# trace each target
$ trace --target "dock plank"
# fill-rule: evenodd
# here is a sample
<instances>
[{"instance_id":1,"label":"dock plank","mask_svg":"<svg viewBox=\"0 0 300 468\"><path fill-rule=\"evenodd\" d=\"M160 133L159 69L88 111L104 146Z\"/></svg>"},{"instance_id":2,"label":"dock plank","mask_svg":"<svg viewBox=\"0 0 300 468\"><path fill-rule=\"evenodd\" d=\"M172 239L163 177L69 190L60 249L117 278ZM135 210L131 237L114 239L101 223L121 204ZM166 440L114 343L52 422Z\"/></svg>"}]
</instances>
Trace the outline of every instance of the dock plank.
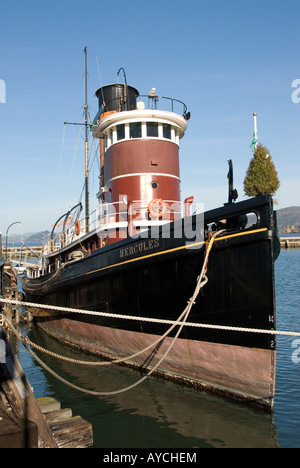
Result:
<instances>
[{"instance_id":1,"label":"dock plank","mask_svg":"<svg viewBox=\"0 0 300 468\"><path fill-rule=\"evenodd\" d=\"M283 235L280 239L280 243L282 248L287 248L285 249L294 248L300 248L300 237L283 237Z\"/></svg>"},{"instance_id":2,"label":"dock plank","mask_svg":"<svg viewBox=\"0 0 300 468\"><path fill-rule=\"evenodd\" d=\"M5 398L12 411L14 420L21 428L27 438L32 422L38 429L38 435L39 447L56 448L57 444L43 415L37 403L31 387L18 360L14 354L5 334L0 328L0 340L2 344L1 360L0 365L0 393L2 393L1 402Z\"/></svg>"},{"instance_id":3,"label":"dock plank","mask_svg":"<svg viewBox=\"0 0 300 468\"><path fill-rule=\"evenodd\" d=\"M50 428L59 448L87 448L93 444L93 434L91 424L86 421L80 416L74 416L72 418L53 423L49 422Z\"/></svg>"},{"instance_id":4,"label":"dock plank","mask_svg":"<svg viewBox=\"0 0 300 468\"><path fill-rule=\"evenodd\" d=\"M61 403L50 397L36 399L24 372L9 343L5 332L0 328L0 448L23 448L28 447L33 448L37 447L44 448L86 448L93 445L93 434L92 425L79 416L73 417L70 408L61 409Z\"/></svg>"},{"instance_id":5,"label":"dock plank","mask_svg":"<svg viewBox=\"0 0 300 468\"><path fill-rule=\"evenodd\" d=\"M68 408L61 409L61 404L51 397L45 397L43 398L38 398L37 402L50 428L50 430L59 448L86 448L93 445L93 430L91 424L80 416L72 416L72 410Z\"/></svg>"},{"instance_id":6,"label":"dock plank","mask_svg":"<svg viewBox=\"0 0 300 468\"><path fill-rule=\"evenodd\" d=\"M69 408L66 408L55 411L50 411L44 414L45 417L48 423L48 424L52 424L60 422L60 421L72 418L72 410Z\"/></svg>"},{"instance_id":7,"label":"dock plank","mask_svg":"<svg viewBox=\"0 0 300 468\"><path fill-rule=\"evenodd\" d=\"M58 411L61 409L61 405L58 401L51 397L43 397L41 398L37 398L37 402L39 407L43 414L54 411Z\"/></svg>"}]
</instances>

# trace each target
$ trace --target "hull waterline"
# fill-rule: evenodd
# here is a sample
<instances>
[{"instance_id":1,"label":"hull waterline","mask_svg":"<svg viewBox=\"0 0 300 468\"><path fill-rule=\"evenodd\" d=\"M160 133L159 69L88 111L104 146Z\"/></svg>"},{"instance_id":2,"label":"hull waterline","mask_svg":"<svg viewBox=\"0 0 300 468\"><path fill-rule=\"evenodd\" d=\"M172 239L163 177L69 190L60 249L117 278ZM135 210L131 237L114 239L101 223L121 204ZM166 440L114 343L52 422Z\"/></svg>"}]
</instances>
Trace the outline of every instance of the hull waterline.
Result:
<instances>
[{"instance_id":1,"label":"hull waterline","mask_svg":"<svg viewBox=\"0 0 300 468\"><path fill-rule=\"evenodd\" d=\"M203 388L207 388L232 397L256 403L267 408L272 408L274 399L276 356L276 343L273 335L220 330L217 325L269 330L275 329L274 269L276 234L271 201L267 196L212 211L204 215L204 226L230 216L235 219L243 213L256 212L258 222L250 228L227 230L215 243L210 256L207 273L208 281L193 307L188 322L215 325L215 329L185 326L171 350L158 368L158 373ZM159 322L160 318L176 321L192 294L203 263L205 246L203 240L188 244L185 239L172 235L168 238L160 237L153 239L129 238L106 247L81 260L65 264L61 270L46 277L27 280L24 286L27 301L93 311L107 312L109 316L85 315L78 313L58 313L54 311L35 308L33 313L43 329L55 337L86 351L112 358L125 358L142 350L158 340L170 326ZM152 369L169 346L176 331L175 329L166 338L149 351L130 360L128 364L145 369ZM114 314L130 316L129 320L114 318ZM153 322L141 321L140 317L159 320ZM189 222L196 223L195 217ZM173 223L174 233L177 223Z\"/></svg>"}]
</instances>

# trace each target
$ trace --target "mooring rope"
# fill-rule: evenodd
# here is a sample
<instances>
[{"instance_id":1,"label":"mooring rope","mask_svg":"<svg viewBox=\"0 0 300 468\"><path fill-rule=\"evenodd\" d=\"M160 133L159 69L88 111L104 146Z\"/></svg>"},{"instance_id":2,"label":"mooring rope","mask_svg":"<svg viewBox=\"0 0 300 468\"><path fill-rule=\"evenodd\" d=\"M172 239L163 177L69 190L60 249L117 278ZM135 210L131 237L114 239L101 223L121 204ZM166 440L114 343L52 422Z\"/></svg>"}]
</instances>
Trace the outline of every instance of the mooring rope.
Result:
<instances>
[{"instance_id":1,"label":"mooring rope","mask_svg":"<svg viewBox=\"0 0 300 468\"><path fill-rule=\"evenodd\" d=\"M215 238L224 231L220 231L215 233L212 233L206 245L206 249L203 266L200 274L198 278L195 290L192 296L189 300L187 306L184 311L176 322L174 322L174 327L180 324L179 328L167 349L159 360L151 370L143 377L133 384L122 389L108 392L98 392L82 388L68 381L59 375L48 366L30 349L25 340L22 339L22 335L17 331L5 316L1 313L2 320L9 324L9 326L18 339L19 339L27 350L41 366L59 380L72 388L81 392L96 396L108 396L120 394L132 389L144 382L153 373L154 373L169 353L175 343L183 328L199 293L208 280L206 276L207 266L210 252L212 248ZM158 340L161 341L162 337Z\"/></svg>"},{"instance_id":2,"label":"mooring rope","mask_svg":"<svg viewBox=\"0 0 300 468\"><path fill-rule=\"evenodd\" d=\"M157 345L164 340L177 325L181 325L183 323L181 321L186 313L187 307L184 311L180 316L176 322L161 336L155 341L145 348L138 352L132 355L128 356L124 358L114 359L107 361L87 361L79 360L60 355L44 348L31 341L28 337L22 334L17 330L13 330L15 335L18 334L18 338L23 344L23 342L42 352L58 359L77 364L92 366L105 366L114 364L118 364L129 361L133 359L146 352ZM6 316L2 315L2 319L6 322L9 328L13 329L12 323L8 320ZM206 276L205 276L201 285L201 289L205 285L208 280ZM1 319L1 313L0 316Z\"/></svg>"},{"instance_id":3,"label":"mooring rope","mask_svg":"<svg viewBox=\"0 0 300 468\"><path fill-rule=\"evenodd\" d=\"M132 355L124 358L114 359L107 361L82 361L59 355L51 351L45 349L34 343L15 329L12 324L5 315L0 314L0 327L4 322L10 328L17 338L38 363L56 378L72 388L81 392L96 396L107 396L119 394L127 391L139 385L147 379L160 365L166 357L174 345L184 326L188 326L211 329L252 333L261 333L275 335L296 336L300 336L300 332L281 331L228 326L208 324L203 324L187 322L191 310L200 291L208 281L206 274L209 257L215 238L224 231L220 231L212 234L207 242L205 256L200 276L198 277L196 287L193 295L189 300L185 309L176 321L167 320L107 313L61 307L6 299L0 298L0 303L5 303L58 311L64 312L95 315L129 320L153 322L172 325L167 331L154 342L147 347ZM119 390L108 392L97 392L79 387L66 380L50 368L30 349L29 345L51 356L73 363L94 366L102 366L127 362L148 351L164 340L176 326L180 326L167 349L163 355L151 370L142 378L133 384L129 386Z\"/></svg>"},{"instance_id":4,"label":"mooring rope","mask_svg":"<svg viewBox=\"0 0 300 468\"><path fill-rule=\"evenodd\" d=\"M60 312L95 315L108 318L122 319L162 324L169 325L180 325L182 322L171 320L137 316L124 315L111 313L91 311L82 309L78 309L63 307L42 304L3 298L0 298L0 303L4 303L12 305L16 305L34 308L53 310ZM185 327L195 327L227 331L251 333L290 336L300 336L300 332L282 331L271 329L262 329L241 327L202 323L190 322L186 322Z\"/></svg>"}]
</instances>

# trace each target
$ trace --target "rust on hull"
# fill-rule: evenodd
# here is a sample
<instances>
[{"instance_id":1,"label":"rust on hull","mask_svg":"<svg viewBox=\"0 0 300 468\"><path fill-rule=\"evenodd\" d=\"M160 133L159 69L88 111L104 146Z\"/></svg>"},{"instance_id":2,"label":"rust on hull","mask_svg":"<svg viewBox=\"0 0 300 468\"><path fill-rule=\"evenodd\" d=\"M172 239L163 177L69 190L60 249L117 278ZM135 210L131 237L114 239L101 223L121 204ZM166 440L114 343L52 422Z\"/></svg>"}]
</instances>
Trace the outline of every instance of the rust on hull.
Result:
<instances>
[{"instance_id":1,"label":"rust on hull","mask_svg":"<svg viewBox=\"0 0 300 468\"><path fill-rule=\"evenodd\" d=\"M170 351L156 372L166 377L200 389L206 389L242 401L246 401L265 408L271 410L273 406L275 390L275 373L276 351L271 350L192 340L178 338ZM111 359L124 358L124 364L146 370L151 370L166 351L171 343L172 337L167 337L152 349L141 355L127 361L126 357L135 354L148 347L159 339L159 336L145 333L104 327L100 325L89 324L64 318L59 320L41 322L39 323L45 332L66 343L89 353Z\"/></svg>"}]
</instances>

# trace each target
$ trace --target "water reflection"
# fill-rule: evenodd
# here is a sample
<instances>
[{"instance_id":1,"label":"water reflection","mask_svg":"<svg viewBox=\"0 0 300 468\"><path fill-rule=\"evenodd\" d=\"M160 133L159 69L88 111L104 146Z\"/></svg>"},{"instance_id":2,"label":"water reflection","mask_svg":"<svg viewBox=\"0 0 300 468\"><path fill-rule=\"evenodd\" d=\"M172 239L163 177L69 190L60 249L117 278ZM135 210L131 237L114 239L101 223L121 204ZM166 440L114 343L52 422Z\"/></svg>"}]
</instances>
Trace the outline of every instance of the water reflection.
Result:
<instances>
[{"instance_id":1,"label":"water reflection","mask_svg":"<svg viewBox=\"0 0 300 468\"><path fill-rule=\"evenodd\" d=\"M168 381L151 376L146 382L128 392L113 396L102 398L87 395L67 387L38 366L28 353L19 347L19 358L37 397L47 395L52 396L61 402L63 407L71 407L74 415L78 414L92 423L94 435L94 447L117 448L169 448L222 447L278 447L277 433L273 416L262 411L206 393L183 387ZM38 353L45 363L63 377L76 385L96 391L111 391L126 387L137 381L141 376L139 372L130 368L117 366L101 367L88 367L69 363ZM31 340L50 350L63 355L85 360L96 360L97 358L69 348L43 333L35 324L25 326L22 332L28 334Z\"/></svg>"}]
</instances>

